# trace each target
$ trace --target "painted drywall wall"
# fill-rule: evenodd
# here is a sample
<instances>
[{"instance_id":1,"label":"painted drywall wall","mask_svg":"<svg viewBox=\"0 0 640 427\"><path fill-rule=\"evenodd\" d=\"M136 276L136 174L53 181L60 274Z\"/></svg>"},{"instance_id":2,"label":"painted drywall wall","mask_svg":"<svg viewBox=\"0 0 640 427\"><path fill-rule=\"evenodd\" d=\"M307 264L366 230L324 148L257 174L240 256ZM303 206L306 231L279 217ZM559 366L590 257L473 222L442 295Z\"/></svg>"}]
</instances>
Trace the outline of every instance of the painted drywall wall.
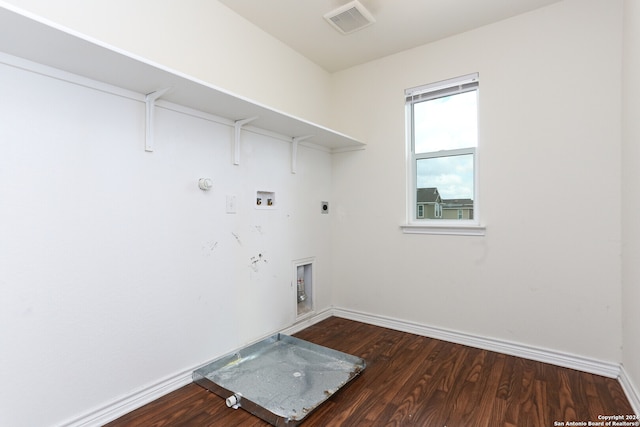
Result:
<instances>
[{"instance_id":1,"label":"painted drywall wall","mask_svg":"<svg viewBox=\"0 0 640 427\"><path fill-rule=\"evenodd\" d=\"M59 0L54 2L46 0L8 0L6 2L79 32L225 89L271 107L316 123L327 125L327 98L330 75L321 68L215 0L137 0L133 2L125 0Z\"/></svg>"},{"instance_id":2,"label":"painted drywall wall","mask_svg":"<svg viewBox=\"0 0 640 427\"><path fill-rule=\"evenodd\" d=\"M329 307L330 217L320 213L320 200L330 200L331 154L305 146L298 147L297 174L291 174L291 143L244 130L240 166L232 165L232 127L159 107L156 114L154 153L144 152L144 103L3 65L0 69L0 136L2 154L0 158L0 271L0 360L0 424L13 427L60 425L194 367L296 322L296 310L292 260L315 256L315 301L317 310ZM254 205L258 190L276 192L276 210L257 210ZM207 192L198 189L198 178L212 178L214 188ZM236 196L236 214L226 214L227 196Z\"/></svg>"},{"instance_id":3,"label":"painted drywall wall","mask_svg":"<svg viewBox=\"0 0 640 427\"><path fill-rule=\"evenodd\" d=\"M334 158L335 206L334 245L334 305L341 307L616 363L621 360L620 182L622 1L599 0L587 2L569 0L520 16L334 74L334 105L340 106L334 125L367 142L367 150L361 153L346 153ZM485 237L418 235L403 235L399 227L405 222L406 187L404 89L474 72L480 72L479 157L481 220L487 228Z\"/></svg>"},{"instance_id":4,"label":"painted drywall wall","mask_svg":"<svg viewBox=\"0 0 640 427\"><path fill-rule=\"evenodd\" d=\"M640 83L637 78L640 74L640 5L637 1L627 0L624 4L624 40L623 95L622 185L622 256L623 262L622 266L623 342L623 366L636 387L636 395L640 396L640 357L640 313L636 304L640 299L640 266L638 262L640 255L640 226L637 214L640 210L640 124L638 120L640 113Z\"/></svg>"}]
</instances>

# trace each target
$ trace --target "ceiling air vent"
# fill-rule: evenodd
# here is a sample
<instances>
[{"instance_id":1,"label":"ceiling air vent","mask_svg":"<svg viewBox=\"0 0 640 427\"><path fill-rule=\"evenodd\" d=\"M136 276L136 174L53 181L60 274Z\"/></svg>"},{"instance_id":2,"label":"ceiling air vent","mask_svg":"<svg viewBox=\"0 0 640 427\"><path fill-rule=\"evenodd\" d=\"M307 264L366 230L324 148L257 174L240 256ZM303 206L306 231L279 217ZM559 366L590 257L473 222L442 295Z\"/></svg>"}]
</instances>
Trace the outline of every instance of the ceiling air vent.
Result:
<instances>
[{"instance_id":1,"label":"ceiling air vent","mask_svg":"<svg viewBox=\"0 0 640 427\"><path fill-rule=\"evenodd\" d=\"M369 11L358 1L354 0L337 9L334 10L324 15L324 18L337 30L343 34L349 34L374 23L375 23L375 20Z\"/></svg>"}]
</instances>

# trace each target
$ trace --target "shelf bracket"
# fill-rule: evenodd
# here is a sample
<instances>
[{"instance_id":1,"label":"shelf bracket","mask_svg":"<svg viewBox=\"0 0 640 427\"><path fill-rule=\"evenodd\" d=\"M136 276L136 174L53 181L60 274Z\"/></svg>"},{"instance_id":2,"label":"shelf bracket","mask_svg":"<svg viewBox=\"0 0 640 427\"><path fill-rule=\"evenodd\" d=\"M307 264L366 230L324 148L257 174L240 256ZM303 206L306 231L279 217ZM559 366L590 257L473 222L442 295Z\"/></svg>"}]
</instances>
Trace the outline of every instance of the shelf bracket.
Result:
<instances>
[{"instance_id":1,"label":"shelf bracket","mask_svg":"<svg viewBox=\"0 0 640 427\"><path fill-rule=\"evenodd\" d=\"M296 175L297 171L297 159L298 143L310 138L314 136L315 135L304 135L306 136L293 137L292 140L292 145L291 168L291 173Z\"/></svg>"},{"instance_id":2,"label":"shelf bracket","mask_svg":"<svg viewBox=\"0 0 640 427\"><path fill-rule=\"evenodd\" d=\"M172 88L165 88L150 93L145 96L146 111L145 146L145 151L149 152L153 152L154 144L154 131L153 133L154 125L155 105L155 101L168 92Z\"/></svg>"},{"instance_id":3,"label":"shelf bracket","mask_svg":"<svg viewBox=\"0 0 640 427\"><path fill-rule=\"evenodd\" d=\"M240 120L235 121L234 126L234 154L233 165L239 165L240 161L240 135L242 127L247 124L257 119L259 117L255 116L256 117L251 117L246 119Z\"/></svg>"}]
</instances>

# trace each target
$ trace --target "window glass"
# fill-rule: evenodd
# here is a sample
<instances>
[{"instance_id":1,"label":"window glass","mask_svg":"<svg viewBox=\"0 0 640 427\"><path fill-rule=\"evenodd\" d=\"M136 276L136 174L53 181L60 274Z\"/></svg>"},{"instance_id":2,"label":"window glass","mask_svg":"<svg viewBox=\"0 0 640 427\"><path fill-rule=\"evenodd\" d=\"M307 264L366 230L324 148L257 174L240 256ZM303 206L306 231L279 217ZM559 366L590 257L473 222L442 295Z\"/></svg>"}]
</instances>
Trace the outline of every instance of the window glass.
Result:
<instances>
[{"instance_id":1,"label":"window glass","mask_svg":"<svg viewBox=\"0 0 640 427\"><path fill-rule=\"evenodd\" d=\"M439 194L443 201L449 199L473 199L474 195L474 154L463 154L460 155L437 157L421 159L417 159L416 176L417 188L437 188Z\"/></svg>"},{"instance_id":2,"label":"window glass","mask_svg":"<svg viewBox=\"0 0 640 427\"><path fill-rule=\"evenodd\" d=\"M446 150L473 147L477 147L477 101L476 90L468 92L442 97L414 104L414 134L415 154Z\"/></svg>"}]
</instances>

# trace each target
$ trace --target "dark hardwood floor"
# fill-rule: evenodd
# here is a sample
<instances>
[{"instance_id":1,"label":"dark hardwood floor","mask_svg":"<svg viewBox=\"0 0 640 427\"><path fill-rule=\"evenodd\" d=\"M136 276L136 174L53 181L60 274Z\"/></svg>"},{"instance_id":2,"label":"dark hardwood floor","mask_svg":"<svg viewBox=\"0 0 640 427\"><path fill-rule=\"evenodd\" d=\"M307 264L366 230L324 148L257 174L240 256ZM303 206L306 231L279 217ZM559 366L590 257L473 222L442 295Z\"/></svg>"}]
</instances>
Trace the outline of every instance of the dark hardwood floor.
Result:
<instances>
[{"instance_id":1,"label":"dark hardwood floor","mask_svg":"<svg viewBox=\"0 0 640 427\"><path fill-rule=\"evenodd\" d=\"M596 422L599 415L629 415L634 413L617 380L542 363L387 329L339 318L332 317L295 334L299 338L362 357L368 362L365 371L323 404L303 421L303 427L337 426L522 427L532 426L539 427L558 426L567 421ZM190 384L110 423L107 427L142 426L248 426L268 426L268 424L244 411L227 408L224 399L194 384Z\"/></svg>"}]
</instances>

